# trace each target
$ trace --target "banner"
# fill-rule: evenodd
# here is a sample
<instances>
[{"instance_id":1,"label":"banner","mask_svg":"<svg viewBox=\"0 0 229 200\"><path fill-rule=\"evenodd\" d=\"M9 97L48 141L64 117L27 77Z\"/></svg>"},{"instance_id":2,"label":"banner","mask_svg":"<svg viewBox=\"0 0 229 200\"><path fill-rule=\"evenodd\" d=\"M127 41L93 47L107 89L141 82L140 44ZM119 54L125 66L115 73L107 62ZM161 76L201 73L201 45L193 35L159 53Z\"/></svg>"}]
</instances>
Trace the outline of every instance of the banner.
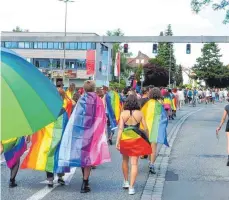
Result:
<instances>
[{"instance_id":1,"label":"banner","mask_svg":"<svg viewBox=\"0 0 229 200\"><path fill-rule=\"evenodd\" d=\"M119 77L120 75L120 63L121 57L120 52L117 52L116 55L115 63L114 70L114 76Z\"/></svg>"},{"instance_id":2,"label":"banner","mask_svg":"<svg viewBox=\"0 0 229 200\"><path fill-rule=\"evenodd\" d=\"M96 56L95 54L95 50L87 50L86 57L86 65L87 75L94 75L95 71L95 56Z\"/></svg>"}]
</instances>

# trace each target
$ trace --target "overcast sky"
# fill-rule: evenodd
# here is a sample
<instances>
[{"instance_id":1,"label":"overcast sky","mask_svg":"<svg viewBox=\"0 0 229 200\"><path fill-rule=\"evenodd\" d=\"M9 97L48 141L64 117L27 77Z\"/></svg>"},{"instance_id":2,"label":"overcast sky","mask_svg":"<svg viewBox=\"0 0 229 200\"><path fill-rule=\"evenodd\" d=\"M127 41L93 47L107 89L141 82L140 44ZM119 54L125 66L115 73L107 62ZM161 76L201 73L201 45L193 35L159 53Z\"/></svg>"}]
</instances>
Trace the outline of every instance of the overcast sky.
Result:
<instances>
[{"instance_id":1,"label":"overcast sky","mask_svg":"<svg viewBox=\"0 0 229 200\"><path fill-rule=\"evenodd\" d=\"M149 35L156 36L165 29L168 24L172 24L174 35L194 36L207 35L215 35L224 36L229 35L229 25L222 24L225 12L217 12L213 11L208 7L198 15L194 14L191 10L190 3L191 0L107 0L75 0L75 2L69 4L68 15L67 31L74 32L94 32L103 35L109 30L121 28L126 35L134 35L139 36ZM14 27L19 26L24 29L28 29L31 31L64 31L64 3L57 0L6 0L1 2L1 10L0 14L1 26L1 31L11 31ZM185 44L176 44L175 50L177 61L187 67L192 66L199 55L202 44L192 44L192 55L185 55ZM152 44L129 44L130 50L136 55L139 50L153 58L152 49ZM229 64L229 44L220 44L223 56L222 60L225 64Z\"/></svg>"}]
</instances>

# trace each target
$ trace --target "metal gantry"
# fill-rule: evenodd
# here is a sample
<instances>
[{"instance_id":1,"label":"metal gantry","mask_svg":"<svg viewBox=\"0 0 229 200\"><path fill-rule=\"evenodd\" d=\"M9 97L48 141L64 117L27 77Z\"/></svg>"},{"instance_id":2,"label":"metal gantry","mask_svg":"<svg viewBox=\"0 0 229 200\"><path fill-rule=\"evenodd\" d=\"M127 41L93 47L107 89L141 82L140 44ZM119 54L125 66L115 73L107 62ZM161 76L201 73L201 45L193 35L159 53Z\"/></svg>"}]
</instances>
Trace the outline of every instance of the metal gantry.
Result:
<instances>
[{"instance_id":1,"label":"metal gantry","mask_svg":"<svg viewBox=\"0 0 229 200\"><path fill-rule=\"evenodd\" d=\"M229 43L229 36L82 36L30 36L28 35L8 36L3 33L1 37L1 41L22 41L35 42L33 41L42 42L85 42L106 43L157 43L161 42L174 43L209 43L213 42L218 43Z\"/></svg>"}]
</instances>

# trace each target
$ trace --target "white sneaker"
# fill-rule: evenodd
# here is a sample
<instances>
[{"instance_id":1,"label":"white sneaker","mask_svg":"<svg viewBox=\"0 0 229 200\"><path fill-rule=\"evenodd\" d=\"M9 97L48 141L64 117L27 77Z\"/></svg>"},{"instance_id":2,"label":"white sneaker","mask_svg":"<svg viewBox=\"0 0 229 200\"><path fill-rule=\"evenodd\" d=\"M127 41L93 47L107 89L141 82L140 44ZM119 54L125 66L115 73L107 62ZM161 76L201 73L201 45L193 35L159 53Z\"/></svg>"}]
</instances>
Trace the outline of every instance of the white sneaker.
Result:
<instances>
[{"instance_id":1,"label":"white sneaker","mask_svg":"<svg viewBox=\"0 0 229 200\"><path fill-rule=\"evenodd\" d=\"M133 188L129 188L129 195L134 195L135 193L135 189Z\"/></svg>"},{"instance_id":2,"label":"white sneaker","mask_svg":"<svg viewBox=\"0 0 229 200\"><path fill-rule=\"evenodd\" d=\"M128 189L129 187L129 182L128 181L124 181L123 183L123 187L124 189Z\"/></svg>"}]
</instances>

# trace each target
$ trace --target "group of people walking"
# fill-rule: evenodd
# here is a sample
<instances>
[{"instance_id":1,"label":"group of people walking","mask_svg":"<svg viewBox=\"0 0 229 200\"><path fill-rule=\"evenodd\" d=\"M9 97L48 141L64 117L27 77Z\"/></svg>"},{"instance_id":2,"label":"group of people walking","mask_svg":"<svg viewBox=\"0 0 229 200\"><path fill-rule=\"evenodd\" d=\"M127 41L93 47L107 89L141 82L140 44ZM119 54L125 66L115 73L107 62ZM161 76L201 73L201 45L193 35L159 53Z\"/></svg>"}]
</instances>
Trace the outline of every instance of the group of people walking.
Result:
<instances>
[{"instance_id":1,"label":"group of people walking","mask_svg":"<svg viewBox=\"0 0 229 200\"><path fill-rule=\"evenodd\" d=\"M48 183L48 187L53 187L54 174L58 174L58 184L65 185L64 174L70 172L70 167L80 167L82 172L82 179L81 193L86 193L91 191L89 180L91 169L106 162L111 162L108 144L113 145L113 136L115 132L117 133L116 144L116 148L122 155L122 169L124 178L123 185L123 189L128 189L128 193L131 195L135 194L134 184L135 184L138 172L138 166L139 158L145 158L149 157L149 173L155 174L156 172L154 163L156 159L157 145L159 143L169 146L167 139L167 130L168 120L173 120L176 116L176 112L180 109L184 102L186 97L184 90L164 88L159 88L151 86L142 88L140 96L133 88L126 89L120 93L114 88L103 87L97 88L94 81L87 80L81 90L76 91L75 85L71 84L69 88L65 91L61 83L57 83L57 89L63 101L63 106L57 120L30 136L15 138L5 141L1 141L1 153L4 153L7 165L11 169L10 187L17 187L15 179L19 168L24 169L32 169L46 172ZM20 166L20 158L26 150L28 142L31 142L30 148ZM225 119L225 115L229 113L226 106L223 120L217 131L219 131ZM129 171L129 161L131 166Z\"/></svg>"}]
</instances>

